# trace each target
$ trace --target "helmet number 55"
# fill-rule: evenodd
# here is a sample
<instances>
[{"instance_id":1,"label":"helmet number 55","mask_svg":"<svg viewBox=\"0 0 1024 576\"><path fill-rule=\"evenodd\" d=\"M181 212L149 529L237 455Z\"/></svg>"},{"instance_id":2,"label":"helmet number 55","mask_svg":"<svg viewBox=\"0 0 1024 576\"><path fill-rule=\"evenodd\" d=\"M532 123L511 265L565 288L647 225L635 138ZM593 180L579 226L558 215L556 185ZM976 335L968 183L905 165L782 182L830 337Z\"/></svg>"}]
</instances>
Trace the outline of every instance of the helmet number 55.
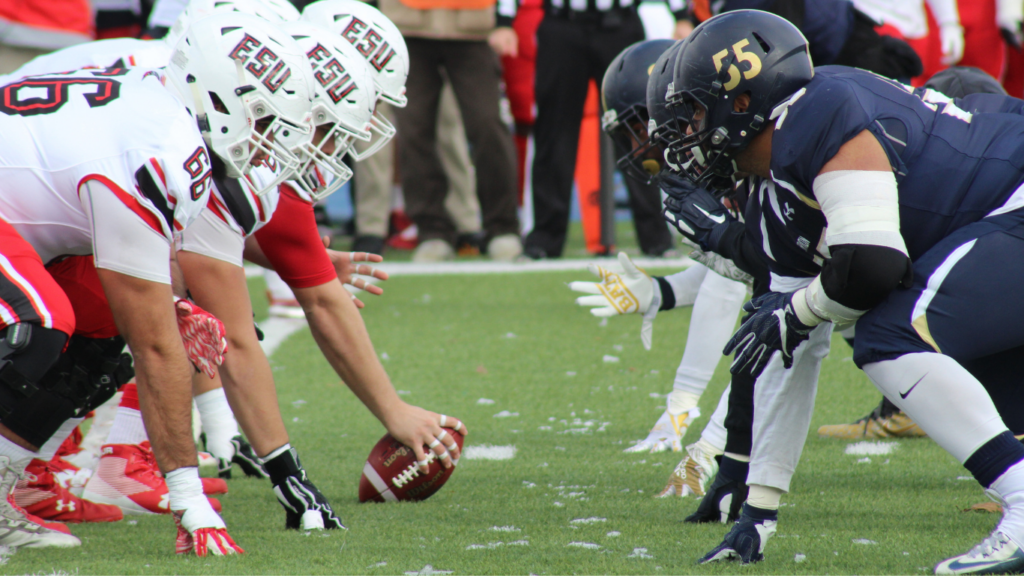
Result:
<instances>
[{"instance_id":1,"label":"helmet number 55","mask_svg":"<svg viewBox=\"0 0 1024 576\"><path fill-rule=\"evenodd\" d=\"M743 51L743 48L749 45L749 39L742 39L733 45L732 49L738 61L750 63L750 69L746 71L742 72L743 77L749 80L757 76L760 72L762 68L762 63L758 56L752 53ZM736 88L740 81L740 69L734 64L730 64L729 69L729 80L724 85L725 91L730 91ZM716 72L720 72L723 65L723 61L728 55L728 49L716 53L713 57Z\"/></svg>"}]
</instances>

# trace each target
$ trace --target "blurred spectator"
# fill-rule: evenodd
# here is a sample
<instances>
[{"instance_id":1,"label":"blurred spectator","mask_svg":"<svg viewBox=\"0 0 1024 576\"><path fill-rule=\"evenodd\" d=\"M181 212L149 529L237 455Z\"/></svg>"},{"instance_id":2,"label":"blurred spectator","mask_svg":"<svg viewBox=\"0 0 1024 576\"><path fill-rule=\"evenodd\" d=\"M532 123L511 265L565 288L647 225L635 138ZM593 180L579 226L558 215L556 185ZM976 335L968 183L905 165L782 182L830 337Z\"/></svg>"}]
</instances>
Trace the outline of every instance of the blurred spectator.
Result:
<instances>
[{"instance_id":1,"label":"blurred spectator","mask_svg":"<svg viewBox=\"0 0 1024 576\"><path fill-rule=\"evenodd\" d=\"M798 27L808 40L811 56L815 65L842 65L856 67L871 71L886 77L906 81L922 73L922 60L903 39L878 34L876 30L877 22L859 10L848 0L724 0L712 2L708 0L693 0L693 14L699 22L717 13L741 9L757 9L769 11L785 18Z\"/></svg>"},{"instance_id":2,"label":"blurred spectator","mask_svg":"<svg viewBox=\"0 0 1024 576\"><path fill-rule=\"evenodd\" d=\"M6 74L15 70L36 56L76 44L92 40L95 35L93 12L89 0L0 0L0 74Z\"/></svg>"},{"instance_id":3,"label":"blurred spectator","mask_svg":"<svg viewBox=\"0 0 1024 576\"><path fill-rule=\"evenodd\" d=\"M917 52L923 62L923 74L914 78L914 84L919 86L934 74L948 66L957 64L964 55L965 39L956 0L852 0L855 7L881 24L877 29L880 34L903 39Z\"/></svg>"},{"instance_id":4,"label":"blurred spectator","mask_svg":"<svg viewBox=\"0 0 1024 576\"><path fill-rule=\"evenodd\" d=\"M510 135L500 116L499 101L500 68L495 51L502 54L516 52L516 37L510 27L497 27L494 0L380 0L379 7L403 32L410 52L410 72L407 84L408 107L395 111L402 140L399 151L404 198L408 215L417 224L420 244L413 256L416 261L437 261L453 258L457 229L444 205L449 186L438 155L437 130L439 103L445 75L450 82L458 102L478 179L476 185L488 255L497 260L512 260L521 253L516 205L513 148Z\"/></svg>"},{"instance_id":5,"label":"blurred spectator","mask_svg":"<svg viewBox=\"0 0 1024 576\"><path fill-rule=\"evenodd\" d=\"M537 114L534 130L536 153L532 167L534 227L525 240L524 254L533 259L561 256L566 238L581 121L589 85L593 79L599 87L609 63L627 46L644 39L644 31L635 0L550 0L545 3L545 16L536 32L537 44L535 91ZM627 181L638 239L642 252L659 255L671 247L671 239L660 214L660 193L657 188ZM677 19L677 37L689 32L684 1L666 0Z\"/></svg>"}]
</instances>

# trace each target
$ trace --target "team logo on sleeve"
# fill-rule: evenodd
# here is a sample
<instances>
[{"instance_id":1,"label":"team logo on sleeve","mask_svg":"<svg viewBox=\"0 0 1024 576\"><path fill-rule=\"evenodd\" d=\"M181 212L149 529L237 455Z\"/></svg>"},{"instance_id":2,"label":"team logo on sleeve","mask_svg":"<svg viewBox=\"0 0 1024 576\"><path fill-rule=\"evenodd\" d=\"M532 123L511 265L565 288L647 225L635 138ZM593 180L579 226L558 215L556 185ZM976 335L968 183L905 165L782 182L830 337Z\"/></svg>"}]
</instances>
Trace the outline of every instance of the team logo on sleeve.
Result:
<instances>
[{"instance_id":1,"label":"team logo on sleeve","mask_svg":"<svg viewBox=\"0 0 1024 576\"><path fill-rule=\"evenodd\" d=\"M383 69L396 53L375 29L357 18L353 17L341 35L355 46L359 51L379 73Z\"/></svg>"},{"instance_id":2,"label":"team logo on sleeve","mask_svg":"<svg viewBox=\"0 0 1024 576\"><path fill-rule=\"evenodd\" d=\"M275 93L291 75L291 70L271 49L263 45L260 41L249 34L245 34L243 38L235 47L229 55L232 58L243 63L245 69L256 77L271 93Z\"/></svg>"},{"instance_id":3,"label":"team logo on sleeve","mask_svg":"<svg viewBox=\"0 0 1024 576\"><path fill-rule=\"evenodd\" d=\"M314 77L318 83L322 86L335 104L339 103L342 99L357 88L350 75L328 49L318 43L307 55L313 65Z\"/></svg>"},{"instance_id":4,"label":"team logo on sleeve","mask_svg":"<svg viewBox=\"0 0 1024 576\"><path fill-rule=\"evenodd\" d=\"M192 180L190 190L192 201L198 201L203 195L212 190L213 181L212 178L212 167L209 157L204 146L199 146L185 162L182 167L188 172Z\"/></svg>"}]
</instances>

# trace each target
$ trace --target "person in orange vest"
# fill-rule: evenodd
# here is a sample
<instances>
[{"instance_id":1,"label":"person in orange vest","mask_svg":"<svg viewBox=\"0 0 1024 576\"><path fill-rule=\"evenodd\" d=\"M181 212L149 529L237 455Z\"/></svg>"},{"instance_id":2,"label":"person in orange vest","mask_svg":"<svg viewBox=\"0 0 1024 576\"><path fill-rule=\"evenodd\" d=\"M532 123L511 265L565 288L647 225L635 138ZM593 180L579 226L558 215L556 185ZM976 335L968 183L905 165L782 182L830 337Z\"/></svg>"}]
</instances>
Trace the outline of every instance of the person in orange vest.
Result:
<instances>
[{"instance_id":1,"label":"person in orange vest","mask_svg":"<svg viewBox=\"0 0 1024 576\"><path fill-rule=\"evenodd\" d=\"M8 0L0 2L0 74L6 74L15 70L36 56L79 43L90 41L96 36L92 10L89 0Z\"/></svg>"}]
</instances>

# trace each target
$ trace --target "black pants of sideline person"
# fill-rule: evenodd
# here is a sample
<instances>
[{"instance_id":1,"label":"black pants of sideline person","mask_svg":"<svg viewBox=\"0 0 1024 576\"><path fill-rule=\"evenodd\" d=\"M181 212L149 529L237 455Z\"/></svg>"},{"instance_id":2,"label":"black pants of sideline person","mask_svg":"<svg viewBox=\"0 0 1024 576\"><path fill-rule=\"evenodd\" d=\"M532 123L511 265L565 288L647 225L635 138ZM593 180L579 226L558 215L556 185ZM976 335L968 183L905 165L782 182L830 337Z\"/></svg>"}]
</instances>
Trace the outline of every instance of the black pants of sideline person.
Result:
<instances>
[{"instance_id":1,"label":"black pants of sideline person","mask_svg":"<svg viewBox=\"0 0 1024 576\"><path fill-rule=\"evenodd\" d=\"M483 227L489 238L507 234L519 234L514 147L510 131L501 119L499 86L501 71L498 58L486 41L442 40L406 37L410 58L410 71L407 82L408 107L396 110L400 138L399 155L406 212L417 225L420 240L441 239L453 244L456 239L456 229L444 206L449 185L438 156L436 136L439 101L444 82L442 68L451 83L464 123L472 161L476 171L477 190Z\"/></svg>"},{"instance_id":2,"label":"black pants of sideline person","mask_svg":"<svg viewBox=\"0 0 1024 576\"><path fill-rule=\"evenodd\" d=\"M613 28L604 27L598 22L571 20L547 15L537 30L537 60L535 86L537 116L534 126L535 150L532 178L534 217L534 227L525 242L525 252L532 257L560 257L563 251L568 224L580 129L589 82L592 78L600 86L607 68L618 53L630 45L644 39L644 30L639 16L634 11L628 13L621 23ZM661 215L660 193L656 187L627 182L638 240L642 251L651 254L659 254L672 245L671 237Z\"/></svg>"}]
</instances>

